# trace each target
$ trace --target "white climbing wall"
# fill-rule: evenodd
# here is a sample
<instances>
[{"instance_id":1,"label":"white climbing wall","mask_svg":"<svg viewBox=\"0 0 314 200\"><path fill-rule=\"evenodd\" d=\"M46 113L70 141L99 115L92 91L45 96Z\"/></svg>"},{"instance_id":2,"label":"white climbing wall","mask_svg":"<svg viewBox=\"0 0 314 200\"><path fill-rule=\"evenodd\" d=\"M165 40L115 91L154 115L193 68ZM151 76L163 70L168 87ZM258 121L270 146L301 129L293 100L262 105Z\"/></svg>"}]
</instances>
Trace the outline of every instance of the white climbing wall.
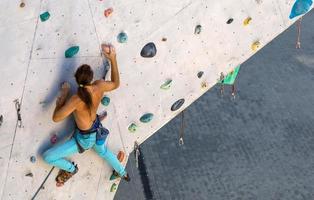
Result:
<instances>
[{"instance_id":1,"label":"white climbing wall","mask_svg":"<svg viewBox=\"0 0 314 200\"><path fill-rule=\"evenodd\" d=\"M0 199L31 199L52 167L44 163L40 155L43 151L52 146L50 139L51 135L57 133L59 143L70 136L74 128L72 118L62 123L53 123L51 119L60 82L70 81L74 93L76 88L73 74L78 66L85 63L91 65L95 72L96 78L102 77L104 61L100 53L100 43L111 42L116 48L120 73L121 85L118 89L108 94L110 101L108 106L100 105L99 112L106 110L109 116L102 122L111 132L107 142L110 149L116 154L121 149L128 154L132 152L135 140L140 144L214 85L219 78L221 71L225 74L257 52L251 49L251 45L258 40L260 49L295 22L288 17L295 0L245 0L239 1L223 0L136 0L130 1L114 0L78 0L74 1L62 0L57 1L47 0L0 0L0 29L1 94L0 103L0 113L3 117L3 122L0 127ZM112 169L93 152L89 151L81 155L76 155L71 158L79 165L80 171L63 188L56 188L54 180L58 169L53 171L35 199L113 199L115 193L110 191L111 185L118 181L109 181ZM157 55L151 58L142 58L140 53L143 46L152 41L157 49ZM18 126L14 99L21 101L22 128ZM72 46L79 46L79 52L71 58L65 58L64 51ZM171 111L172 104L182 98L186 99L183 106L175 111ZM147 123L140 122L140 117L147 113L153 113L153 119ZM119 43L116 36L123 31L128 37L127 43ZM161 85L169 79L173 80L168 90L159 89ZM51 17L45 21L40 20L39 15L48 11ZM108 17L104 17L104 9L113 8L113 13ZM138 127L134 133L127 129L132 122ZM249 17L253 18L247 26L243 26L243 21ZM201 25L201 33L194 34L196 25ZM205 72L201 78L196 77L199 71ZM30 156L36 156L36 162L30 162ZM25 7L20 7L20 3L24 3ZM33 176L24 176L31 172ZM233 23L227 24L228 19Z\"/></svg>"}]
</instances>

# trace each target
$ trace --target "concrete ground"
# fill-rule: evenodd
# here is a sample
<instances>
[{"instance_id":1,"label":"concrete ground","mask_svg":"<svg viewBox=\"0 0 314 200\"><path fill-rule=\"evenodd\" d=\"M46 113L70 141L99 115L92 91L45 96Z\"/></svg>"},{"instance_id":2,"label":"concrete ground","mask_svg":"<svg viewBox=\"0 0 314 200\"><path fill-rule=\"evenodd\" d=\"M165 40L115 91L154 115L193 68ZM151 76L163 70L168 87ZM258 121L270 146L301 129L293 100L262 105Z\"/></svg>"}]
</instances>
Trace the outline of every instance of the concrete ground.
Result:
<instances>
[{"instance_id":1,"label":"concrete ground","mask_svg":"<svg viewBox=\"0 0 314 200\"><path fill-rule=\"evenodd\" d=\"M256 200L314 200L314 50L314 12L312 11L302 21L301 50L295 49L296 33L296 25L291 27L242 65L238 76L237 83L238 94L235 100L230 99L230 88L227 88L224 98L219 97L219 85L215 86L187 109L185 111L186 125L184 138L185 146L179 146L178 142L180 122L180 116L178 116L141 145L150 185L154 199L167 200ZM115 200L137 200L146 199L138 170L135 165L134 156L131 156L127 167L132 179L131 183L121 182Z\"/></svg>"}]
</instances>

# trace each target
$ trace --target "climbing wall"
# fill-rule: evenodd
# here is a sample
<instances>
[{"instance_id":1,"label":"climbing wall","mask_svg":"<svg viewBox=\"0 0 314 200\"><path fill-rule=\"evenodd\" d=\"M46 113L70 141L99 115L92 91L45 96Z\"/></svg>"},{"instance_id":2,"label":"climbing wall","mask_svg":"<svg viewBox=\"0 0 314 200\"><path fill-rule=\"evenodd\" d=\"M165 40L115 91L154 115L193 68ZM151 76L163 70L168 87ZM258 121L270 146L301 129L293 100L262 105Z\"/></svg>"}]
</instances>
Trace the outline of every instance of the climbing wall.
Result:
<instances>
[{"instance_id":1,"label":"climbing wall","mask_svg":"<svg viewBox=\"0 0 314 200\"><path fill-rule=\"evenodd\" d=\"M81 155L75 155L71 159L78 163L80 170L64 187L56 189L54 179L58 171L44 163L41 157L42 152L55 144L51 139L62 142L71 136L74 126L72 117L61 123L53 123L51 119L61 81L70 81L73 94L77 88L73 75L77 67L82 64L90 64L95 72L96 79L103 77L106 61L100 52L100 43L110 41L116 48L121 84L118 89L107 94L98 112L107 111L108 116L102 123L111 131L106 145L115 153L121 150L128 154L133 151L134 142L142 143L160 128L213 86L219 79L221 73L226 74L246 60L292 24L312 7L312 0L247 0L239 1L197 0L193 1L183 0L168 1L162 0L136 0L129 2L118 0L84 0L68 1L64 0L54 1L49 0L33 1L1 0L0 24L1 44L0 49L1 73L0 126L0 191L1 199L30 199L34 197L38 199L113 199L115 190L110 191L114 183L118 185L119 180L109 181L111 168L93 152L89 151ZM106 77L110 78L110 70ZM126 164L127 157L122 164Z\"/></svg>"}]
</instances>

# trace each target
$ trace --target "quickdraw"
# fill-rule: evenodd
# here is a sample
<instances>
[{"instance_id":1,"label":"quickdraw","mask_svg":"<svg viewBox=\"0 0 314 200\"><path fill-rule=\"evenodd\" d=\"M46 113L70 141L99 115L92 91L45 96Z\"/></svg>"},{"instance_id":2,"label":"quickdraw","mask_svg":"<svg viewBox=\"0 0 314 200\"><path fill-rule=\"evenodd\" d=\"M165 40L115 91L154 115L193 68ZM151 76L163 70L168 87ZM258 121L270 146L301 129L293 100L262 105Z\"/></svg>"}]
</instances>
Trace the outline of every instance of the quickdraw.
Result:
<instances>
[{"instance_id":1,"label":"quickdraw","mask_svg":"<svg viewBox=\"0 0 314 200\"><path fill-rule=\"evenodd\" d=\"M17 123L19 128L23 127L22 126L22 120L20 110L21 112L21 105L18 99L15 99L13 102L15 103L15 107L17 112L17 119L18 119Z\"/></svg>"},{"instance_id":2,"label":"quickdraw","mask_svg":"<svg viewBox=\"0 0 314 200\"><path fill-rule=\"evenodd\" d=\"M297 38L296 45L296 49L300 49L301 47L300 36L301 38L301 28L302 16L299 20L298 18L297 25Z\"/></svg>"},{"instance_id":3,"label":"quickdraw","mask_svg":"<svg viewBox=\"0 0 314 200\"><path fill-rule=\"evenodd\" d=\"M139 167L138 159L140 154L139 147L138 143L135 141L134 144L134 151L136 166L136 168L140 168Z\"/></svg>"},{"instance_id":4,"label":"quickdraw","mask_svg":"<svg viewBox=\"0 0 314 200\"><path fill-rule=\"evenodd\" d=\"M184 111L182 111L181 114L181 125L179 135L180 133L179 138L179 144L180 146L184 145L183 135L184 133Z\"/></svg>"}]
</instances>

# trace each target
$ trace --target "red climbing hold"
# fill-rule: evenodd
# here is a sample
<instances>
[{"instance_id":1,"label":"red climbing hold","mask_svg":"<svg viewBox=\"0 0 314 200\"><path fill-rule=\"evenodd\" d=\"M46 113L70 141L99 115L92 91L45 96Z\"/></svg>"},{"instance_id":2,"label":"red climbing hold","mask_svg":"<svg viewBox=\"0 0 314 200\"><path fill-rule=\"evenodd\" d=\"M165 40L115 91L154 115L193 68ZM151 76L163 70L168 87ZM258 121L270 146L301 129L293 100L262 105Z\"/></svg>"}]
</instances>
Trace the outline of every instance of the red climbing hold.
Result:
<instances>
[{"instance_id":1,"label":"red climbing hold","mask_svg":"<svg viewBox=\"0 0 314 200\"><path fill-rule=\"evenodd\" d=\"M54 144L57 142L57 135L55 134L53 134L50 139L50 141L53 145Z\"/></svg>"},{"instance_id":2,"label":"red climbing hold","mask_svg":"<svg viewBox=\"0 0 314 200\"><path fill-rule=\"evenodd\" d=\"M113 8L109 8L105 10L104 13L105 17L109 17L112 13L113 12Z\"/></svg>"}]
</instances>

